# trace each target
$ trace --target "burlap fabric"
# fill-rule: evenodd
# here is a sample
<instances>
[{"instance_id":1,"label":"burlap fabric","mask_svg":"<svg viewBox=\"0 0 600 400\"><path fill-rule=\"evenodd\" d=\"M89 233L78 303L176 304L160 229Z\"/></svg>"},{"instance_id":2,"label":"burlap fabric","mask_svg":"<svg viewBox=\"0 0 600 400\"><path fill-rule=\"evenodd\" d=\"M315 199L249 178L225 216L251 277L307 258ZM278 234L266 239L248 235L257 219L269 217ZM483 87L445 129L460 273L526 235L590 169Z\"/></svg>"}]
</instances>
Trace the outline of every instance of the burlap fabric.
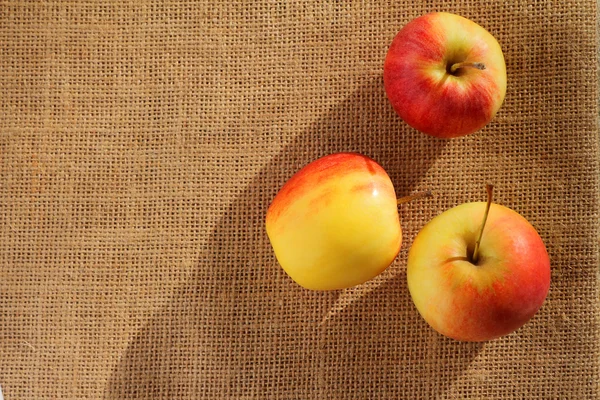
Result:
<instances>
[{"instance_id":1,"label":"burlap fabric","mask_svg":"<svg viewBox=\"0 0 600 400\"><path fill-rule=\"evenodd\" d=\"M598 254L599 189L596 1L385 1L377 2L197 1L5 1L0 3L0 381L7 399L592 399L599 398L600 352ZM539 230L551 254L552 286L545 305L529 324L507 337L484 344L459 343L438 335L425 324L410 301L405 275L407 249L420 227L441 211L464 202L484 199L487 181L496 185L496 201L520 212ZM278 189L297 169L319 156L338 151L358 151L376 159L388 170L399 195L430 188L436 197L400 207L405 240L397 261L380 277L358 288L337 292L309 292L295 285L277 265L264 230L265 210ZM411 19L434 9L458 13L485 26L501 43L507 63L508 89L505 103L494 121L479 133L453 141L435 140L410 128L396 117L383 92L382 65L388 46L398 29Z\"/></svg>"}]
</instances>

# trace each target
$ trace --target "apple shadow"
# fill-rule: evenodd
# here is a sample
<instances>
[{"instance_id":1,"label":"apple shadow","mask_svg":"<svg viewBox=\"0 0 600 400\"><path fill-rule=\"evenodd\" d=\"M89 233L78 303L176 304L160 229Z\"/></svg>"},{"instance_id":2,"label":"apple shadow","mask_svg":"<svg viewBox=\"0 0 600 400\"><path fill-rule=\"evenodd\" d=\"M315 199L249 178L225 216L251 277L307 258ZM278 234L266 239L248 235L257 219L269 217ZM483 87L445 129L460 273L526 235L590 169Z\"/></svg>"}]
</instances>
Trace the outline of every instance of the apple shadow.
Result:
<instances>
[{"instance_id":1,"label":"apple shadow","mask_svg":"<svg viewBox=\"0 0 600 400\"><path fill-rule=\"evenodd\" d=\"M259 173L224 213L211 234L197 266L167 304L135 335L110 376L104 399L137 399L230 398L235 399L266 398L299 399L398 397L399 392L408 398L434 398L445 392L470 364L482 345L452 341L433 332L419 316L411 301L401 265L405 262L406 242L398 260L379 277L356 288L334 292L314 292L303 289L291 281L277 264L264 229L264 218L268 205L279 188L298 168L323 155L340 151L356 151L374 158L388 171L399 196L407 194L416 186L443 149L446 142L414 131L400 120L387 102L381 77L369 81L285 146Z\"/></svg>"}]
</instances>

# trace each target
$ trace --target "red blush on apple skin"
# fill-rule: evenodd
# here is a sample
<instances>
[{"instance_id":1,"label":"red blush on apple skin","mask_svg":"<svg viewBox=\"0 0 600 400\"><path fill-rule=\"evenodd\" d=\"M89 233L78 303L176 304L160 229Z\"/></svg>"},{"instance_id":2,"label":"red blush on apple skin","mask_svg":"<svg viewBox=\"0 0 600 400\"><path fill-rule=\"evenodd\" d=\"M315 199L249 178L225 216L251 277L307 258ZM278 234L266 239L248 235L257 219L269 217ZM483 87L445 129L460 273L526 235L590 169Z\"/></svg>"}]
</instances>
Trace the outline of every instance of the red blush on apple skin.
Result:
<instances>
[{"instance_id":1,"label":"red blush on apple skin","mask_svg":"<svg viewBox=\"0 0 600 400\"><path fill-rule=\"evenodd\" d=\"M366 170L370 175L383 174L387 175L384 169L373 160L365 156L355 153L335 153L321 158L307 165L291 177L284 185L276 196L271 204L267 213L267 223L273 222L295 201L324 183L332 179L336 179L341 176L352 173Z\"/></svg>"}]
</instances>

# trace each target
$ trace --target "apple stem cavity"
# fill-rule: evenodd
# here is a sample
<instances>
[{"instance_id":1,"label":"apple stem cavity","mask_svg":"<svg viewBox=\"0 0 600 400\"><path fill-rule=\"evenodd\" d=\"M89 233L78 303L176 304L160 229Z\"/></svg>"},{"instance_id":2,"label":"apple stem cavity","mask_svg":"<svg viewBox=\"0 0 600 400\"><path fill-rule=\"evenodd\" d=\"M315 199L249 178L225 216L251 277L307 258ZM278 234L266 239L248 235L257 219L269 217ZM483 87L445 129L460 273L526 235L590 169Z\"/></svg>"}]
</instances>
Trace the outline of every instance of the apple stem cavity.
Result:
<instances>
[{"instance_id":1,"label":"apple stem cavity","mask_svg":"<svg viewBox=\"0 0 600 400\"><path fill-rule=\"evenodd\" d=\"M463 68L474 68L480 70L484 70L486 69L485 64L484 64L480 62L461 62L457 63L454 63L450 68L450 73L455 74L458 69Z\"/></svg>"},{"instance_id":2,"label":"apple stem cavity","mask_svg":"<svg viewBox=\"0 0 600 400\"><path fill-rule=\"evenodd\" d=\"M415 200L432 196L432 192L430 191L422 191L424 192L420 192L397 199L397 204L399 205L410 202Z\"/></svg>"},{"instance_id":3,"label":"apple stem cavity","mask_svg":"<svg viewBox=\"0 0 600 400\"><path fill-rule=\"evenodd\" d=\"M488 184L486 185L487 197L487 202L483 219L479 233L478 238L475 244L474 250L472 255L471 260L473 264L477 264L479 257L479 249L481 240L483 233L487 220L493 197L493 185Z\"/></svg>"}]
</instances>

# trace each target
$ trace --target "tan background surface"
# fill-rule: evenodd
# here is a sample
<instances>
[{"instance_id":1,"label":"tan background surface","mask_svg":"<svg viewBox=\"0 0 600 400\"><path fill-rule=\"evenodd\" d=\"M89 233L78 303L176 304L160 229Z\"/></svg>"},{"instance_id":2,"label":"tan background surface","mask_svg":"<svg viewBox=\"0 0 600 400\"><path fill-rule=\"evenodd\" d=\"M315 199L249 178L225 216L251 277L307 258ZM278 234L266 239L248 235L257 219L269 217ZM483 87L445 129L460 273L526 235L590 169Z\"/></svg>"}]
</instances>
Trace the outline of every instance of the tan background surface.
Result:
<instances>
[{"instance_id":1,"label":"tan background surface","mask_svg":"<svg viewBox=\"0 0 600 400\"><path fill-rule=\"evenodd\" d=\"M0 381L7 399L460 399L591 399L599 397L600 351L598 256L598 127L596 1L313 1L301 2L273 1L4 1L0 3ZM541 232L551 256L553 282L547 302L530 323L512 335L483 345L454 342L429 330L412 305L405 283L406 254L413 237L430 218L459 203L483 199L485 182L495 183L497 201L522 213ZM388 171L400 196L421 188L434 190L436 197L400 208L406 237L399 258L382 276L364 286L340 292L314 293L301 290L277 267L263 228L264 211L280 185L300 167L318 156L341 150L358 151L377 159ZM493 122L480 133L453 141L436 140L411 130L395 116L382 91L382 65L388 45L399 28L411 19L432 10L452 11L481 23L500 41L506 56L509 83L505 104Z\"/></svg>"}]
</instances>

